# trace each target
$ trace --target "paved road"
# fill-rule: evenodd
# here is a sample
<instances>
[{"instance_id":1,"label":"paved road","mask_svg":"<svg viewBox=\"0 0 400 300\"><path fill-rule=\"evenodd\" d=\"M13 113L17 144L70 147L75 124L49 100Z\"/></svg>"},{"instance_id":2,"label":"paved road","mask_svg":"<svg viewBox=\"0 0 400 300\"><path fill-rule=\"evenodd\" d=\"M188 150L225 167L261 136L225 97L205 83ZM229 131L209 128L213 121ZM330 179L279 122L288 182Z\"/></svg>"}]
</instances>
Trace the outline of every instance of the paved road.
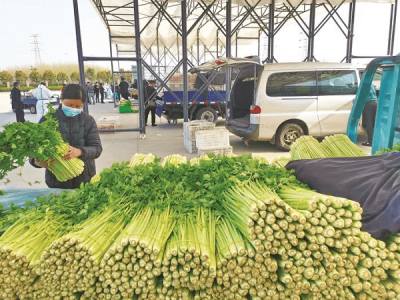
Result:
<instances>
[{"instance_id":1,"label":"paved road","mask_svg":"<svg viewBox=\"0 0 400 300\"><path fill-rule=\"evenodd\" d=\"M163 157L173 154L180 154L185 156L189 159L197 156L197 154L191 154L187 152L183 146L183 123L180 119L177 124L168 124L164 118L157 118L157 127L146 126L146 139L141 139L138 132L123 132L108 134L101 134L103 149L102 155L96 160L97 172L109 167L115 162L127 161L136 153L152 153L159 157ZM238 136L230 135L230 142L234 153L239 155L251 152L255 155L263 156L271 162L274 158L283 157L289 157L289 153L280 151L274 146L267 142L257 142L251 141L248 148ZM100 117L111 116L118 116L121 124L119 128L138 128L138 114L120 114L111 101L104 104L89 105L89 112L97 121ZM38 180L42 181L38 184L34 184L34 187L46 187L44 180L44 169L34 169L28 162L24 167L15 170L9 173L7 177L11 180L10 186L29 187L29 183L32 183ZM5 123L15 122L15 115L12 111L8 93L1 92L0 95L0 131ZM36 116L25 110L25 119L36 123ZM219 119L217 126L224 127L224 121ZM364 151L370 151L370 148L362 147ZM359 144L366 139L361 137ZM5 183L0 182L0 186Z\"/></svg>"}]
</instances>

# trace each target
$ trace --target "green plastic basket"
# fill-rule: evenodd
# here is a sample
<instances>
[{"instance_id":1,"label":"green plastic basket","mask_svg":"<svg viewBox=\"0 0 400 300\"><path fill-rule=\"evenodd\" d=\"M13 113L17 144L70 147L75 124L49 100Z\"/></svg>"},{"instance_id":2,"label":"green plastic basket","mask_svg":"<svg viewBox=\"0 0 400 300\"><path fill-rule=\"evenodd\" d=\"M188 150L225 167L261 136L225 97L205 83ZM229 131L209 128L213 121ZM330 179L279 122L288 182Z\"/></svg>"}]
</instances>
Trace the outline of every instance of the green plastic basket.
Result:
<instances>
[{"instance_id":1,"label":"green plastic basket","mask_svg":"<svg viewBox=\"0 0 400 300\"><path fill-rule=\"evenodd\" d=\"M132 110L131 106L120 106L119 109L119 113L131 113L132 111Z\"/></svg>"}]
</instances>

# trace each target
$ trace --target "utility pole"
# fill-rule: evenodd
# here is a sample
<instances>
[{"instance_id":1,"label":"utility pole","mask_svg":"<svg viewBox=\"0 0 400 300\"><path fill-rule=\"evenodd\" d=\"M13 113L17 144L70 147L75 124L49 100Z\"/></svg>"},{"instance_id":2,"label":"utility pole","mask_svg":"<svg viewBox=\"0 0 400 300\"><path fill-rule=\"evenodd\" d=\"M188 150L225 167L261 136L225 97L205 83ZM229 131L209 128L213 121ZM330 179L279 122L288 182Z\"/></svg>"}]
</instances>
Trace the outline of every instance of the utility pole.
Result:
<instances>
[{"instance_id":1,"label":"utility pole","mask_svg":"<svg viewBox=\"0 0 400 300\"><path fill-rule=\"evenodd\" d=\"M41 62L41 58L39 44L38 38L40 37L39 34L31 34L30 37L33 38L33 42L31 44L35 45L34 46L34 48L30 51L34 51L35 53L35 62L37 67Z\"/></svg>"}]
</instances>

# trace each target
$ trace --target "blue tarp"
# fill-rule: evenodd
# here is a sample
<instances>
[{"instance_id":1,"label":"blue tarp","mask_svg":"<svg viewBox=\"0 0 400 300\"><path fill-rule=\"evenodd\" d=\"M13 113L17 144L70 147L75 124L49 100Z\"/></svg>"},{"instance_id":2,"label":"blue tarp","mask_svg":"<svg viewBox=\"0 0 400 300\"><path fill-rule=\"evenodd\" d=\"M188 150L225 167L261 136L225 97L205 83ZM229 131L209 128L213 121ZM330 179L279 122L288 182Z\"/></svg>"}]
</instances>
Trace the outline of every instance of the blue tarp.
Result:
<instances>
[{"instance_id":1,"label":"blue tarp","mask_svg":"<svg viewBox=\"0 0 400 300\"><path fill-rule=\"evenodd\" d=\"M295 170L296 177L302 182L307 184L313 189L321 193L345 198L359 202L363 210L363 215L362 220L363 226L363 230L368 232L374 237L378 239L385 239L388 234L393 233L400 232L400 152L392 152L376 156L341 158L331 158L307 160L298 160L288 163L286 167L289 170Z\"/></svg>"},{"instance_id":2,"label":"blue tarp","mask_svg":"<svg viewBox=\"0 0 400 300\"><path fill-rule=\"evenodd\" d=\"M62 191L66 191L64 189L44 188L28 188L6 187L0 187L1 191L2 190L8 193L4 195L0 195L0 203L3 204L5 209L9 209L11 201L16 205L21 207L28 201L35 201L37 197L44 196L48 196L53 193L57 195L61 194Z\"/></svg>"}]
</instances>

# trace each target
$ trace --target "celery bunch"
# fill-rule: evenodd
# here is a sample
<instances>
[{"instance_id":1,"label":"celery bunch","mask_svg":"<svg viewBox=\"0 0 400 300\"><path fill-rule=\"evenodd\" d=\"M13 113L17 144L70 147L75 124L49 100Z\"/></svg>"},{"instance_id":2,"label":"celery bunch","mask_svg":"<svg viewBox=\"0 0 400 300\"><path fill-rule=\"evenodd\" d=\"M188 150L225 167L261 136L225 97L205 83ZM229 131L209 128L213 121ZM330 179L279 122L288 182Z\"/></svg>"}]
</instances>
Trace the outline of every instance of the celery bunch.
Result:
<instances>
[{"instance_id":1,"label":"celery bunch","mask_svg":"<svg viewBox=\"0 0 400 300\"><path fill-rule=\"evenodd\" d=\"M364 156L368 155L364 152L356 145L345 135L341 134L337 134L330 136L326 136L320 144L316 139L311 136L303 136L298 139L293 143L291 147L290 152L292 159L314 159L318 158L341 157L353 157Z\"/></svg>"},{"instance_id":2,"label":"celery bunch","mask_svg":"<svg viewBox=\"0 0 400 300\"><path fill-rule=\"evenodd\" d=\"M55 165L49 169L56 177L60 181L65 181L80 175L83 171L84 165L83 161L78 158L74 158L69 160L62 159L67 153L68 147L68 143L64 142L60 132L58 132L58 121L48 113L44 122L40 123L32 123L28 121L23 123L19 122L8 124L3 126L4 130L0 132L0 179L6 176L7 172L13 170L19 166L23 166L27 157L34 157L44 161L50 162L55 160ZM51 113L55 110L51 108Z\"/></svg>"}]
</instances>

